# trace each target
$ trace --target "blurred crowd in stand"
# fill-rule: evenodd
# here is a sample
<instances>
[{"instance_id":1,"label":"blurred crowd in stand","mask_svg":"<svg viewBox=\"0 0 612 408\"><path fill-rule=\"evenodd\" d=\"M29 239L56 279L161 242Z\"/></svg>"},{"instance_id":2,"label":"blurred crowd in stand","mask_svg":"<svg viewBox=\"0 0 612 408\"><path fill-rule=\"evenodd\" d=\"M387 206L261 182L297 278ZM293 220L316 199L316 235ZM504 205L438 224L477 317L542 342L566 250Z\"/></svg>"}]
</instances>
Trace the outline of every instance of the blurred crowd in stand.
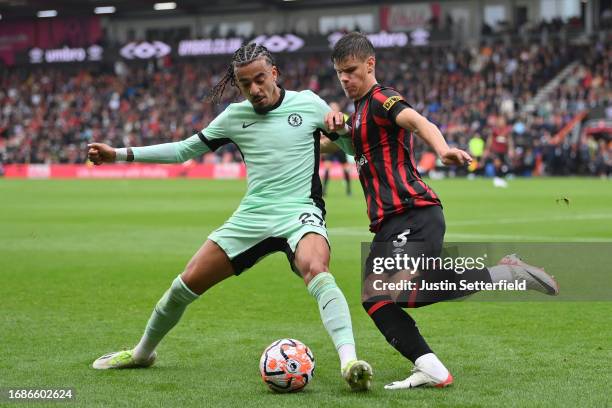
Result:
<instances>
[{"instance_id":1,"label":"blurred crowd in stand","mask_svg":"<svg viewBox=\"0 0 612 408\"><path fill-rule=\"evenodd\" d=\"M503 175L511 173L517 175L609 174L612 166L610 133L583 132L577 135L563 129L585 111L584 122L597 111L601 120L612 122L611 43L600 38L581 45L552 40L545 44L540 41L507 43L501 42L484 43L478 47L422 47L377 51L376 77L380 83L396 88L413 107L439 126L451 145L469 150L478 159L470 169L451 169L451 171ZM104 142L118 147L147 145L181 140L201 130L229 103L241 99L236 88L228 86L223 102L215 107L206 101L207 94L226 71L230 55L211 60L173 60L169 58L129 65L118 61L113 66L12 68L0 71L0 163L83 163L86 159L86 144L93 141ZM302 54L277 56L283 88L295 90L311 89L329 102L338 102L344 111L351 113L354 105L343 95L328 55ZM200 159L206 162L225 162L242 160L235 146L227 146ZM565 70L562 82L530 110L529 103L544 86ZM421 167L424 172L436 169L433 162ZM419 143L419 156L427 148Z\"/></svg>"}]
</instances>

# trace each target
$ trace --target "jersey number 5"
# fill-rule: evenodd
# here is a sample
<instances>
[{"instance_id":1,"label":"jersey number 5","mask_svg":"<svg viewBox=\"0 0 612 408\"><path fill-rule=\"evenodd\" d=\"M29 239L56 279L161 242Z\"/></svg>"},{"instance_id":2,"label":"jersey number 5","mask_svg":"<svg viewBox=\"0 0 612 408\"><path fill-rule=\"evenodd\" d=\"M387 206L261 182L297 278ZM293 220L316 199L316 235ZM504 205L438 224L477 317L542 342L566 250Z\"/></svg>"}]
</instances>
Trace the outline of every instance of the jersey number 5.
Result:
<instances>
[{"instance_id":1,"label":"jersey number 5","mask_svg":"<svg viewBox=\"0 0 612 408\"><path fill-rule=\"evenodd\" d=\"M412 230L408 229L403 232L402 233L397 235L397 239L393 241L393 246L397 248L402 247L406 244L407 240L407 236L408 236Z\"/></svg>"}]
</instances>

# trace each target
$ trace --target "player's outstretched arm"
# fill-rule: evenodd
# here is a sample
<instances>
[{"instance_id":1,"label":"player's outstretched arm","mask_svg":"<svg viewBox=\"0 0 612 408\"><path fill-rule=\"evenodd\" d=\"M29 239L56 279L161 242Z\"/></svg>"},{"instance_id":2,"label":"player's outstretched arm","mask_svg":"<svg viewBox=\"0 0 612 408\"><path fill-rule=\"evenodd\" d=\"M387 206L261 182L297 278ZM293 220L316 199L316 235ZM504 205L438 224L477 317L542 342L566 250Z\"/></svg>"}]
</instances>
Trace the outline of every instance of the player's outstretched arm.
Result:
<instances>
[{"instance_id":1,"label":"player's outstretched arm","mask_svg":"<svg viewBox=\"0 0 612 408\"><path fill-rule=\"evenodd\" d=\"M460 149L454 148L450 148L444 138L437 126L432 123L426 118L411 108L405 108L397 115L396 120L397 125L409 130L413 131L431 147L435 151L442 161L444 165L462 165L469 164L472 160L471 156L466 152Z\"/></svg>"},{"instance_id":2,"label":"player's outstretched arm","mask_svg":"<svg viewBox=\"0 0 612 408\"><path fill-rule=\"evenodd\" d=\"M88 158L96 165L118 161L130 161L153 163L181 163L210 151L209 147L202 141L198 135L194 135L186 139L178 142L153 145L149 146L128 148L113 148L107 144L99 143L92 143L88 145Z\"/></svg>"}]
</instances>

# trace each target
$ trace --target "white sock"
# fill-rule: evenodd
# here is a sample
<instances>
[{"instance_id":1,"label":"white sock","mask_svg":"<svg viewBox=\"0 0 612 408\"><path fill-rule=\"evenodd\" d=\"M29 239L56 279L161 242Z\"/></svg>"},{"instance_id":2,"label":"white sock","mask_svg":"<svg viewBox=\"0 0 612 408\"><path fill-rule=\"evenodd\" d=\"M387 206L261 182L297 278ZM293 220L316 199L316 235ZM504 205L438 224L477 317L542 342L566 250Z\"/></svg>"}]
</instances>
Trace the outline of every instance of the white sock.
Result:
<instances>
[{"instance_id":1,"label":"white sock","mask_svg":"<svg viewBox=\"0 0 612 408\"><path fill-rule=\"evenodd\" d=\"M428 374L441 381L447 380L449 374L448 370L438 358L434 353L428 353L416 359L415 366L423 371Z\"/></svg>"},{"instance_id":2,"label":"white sock","mask_svg":"<svg viewBox=\"0 0 612 408\"><path fill-rule=\"evenodd\" d=\"M342 344L338 349L338 353L340 360L341 368L345 367L345 365L349 362L357 359L355 345L351 344Z\"/></svg>"},{"instance_id":3,"label":"white sock","mask_svg":"<svg viewBox=\"0 0 612 408\"><path fill-rule=\"evenodd\" d=\"M507 265L496 265L488 268L492 282L495 283L504 280L509 282L513 282L515 280L512 274L511 270L511 266Z\"/></svg>"}]
</instances>

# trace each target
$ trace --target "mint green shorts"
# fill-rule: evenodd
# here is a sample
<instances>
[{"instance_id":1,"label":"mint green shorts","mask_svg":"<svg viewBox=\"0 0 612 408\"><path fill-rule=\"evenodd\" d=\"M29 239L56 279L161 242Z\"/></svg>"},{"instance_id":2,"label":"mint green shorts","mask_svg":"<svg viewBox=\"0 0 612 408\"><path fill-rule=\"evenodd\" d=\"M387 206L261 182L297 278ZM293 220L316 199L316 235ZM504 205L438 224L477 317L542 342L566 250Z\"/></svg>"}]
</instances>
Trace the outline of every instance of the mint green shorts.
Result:
<instances>
[{"instance_id":1,"label":"mint green shorts","mask_svg":"<svg viewBox=\"0 0 612 408\"><path fill-rule=\"evenodd\" d=\"M236 275L251 267L266 256L277 251L285 252L289 262L294 272L298 273L293 263L297 246L302 237L308 233L316 233L324 237L329 244L324 216L322 210L315 206L306 204L292 205L271 204L254 207L240 208L219 228L210 234L208 238L218 244L227 255L233 266Z\"/></svg>"}]
</instances>

